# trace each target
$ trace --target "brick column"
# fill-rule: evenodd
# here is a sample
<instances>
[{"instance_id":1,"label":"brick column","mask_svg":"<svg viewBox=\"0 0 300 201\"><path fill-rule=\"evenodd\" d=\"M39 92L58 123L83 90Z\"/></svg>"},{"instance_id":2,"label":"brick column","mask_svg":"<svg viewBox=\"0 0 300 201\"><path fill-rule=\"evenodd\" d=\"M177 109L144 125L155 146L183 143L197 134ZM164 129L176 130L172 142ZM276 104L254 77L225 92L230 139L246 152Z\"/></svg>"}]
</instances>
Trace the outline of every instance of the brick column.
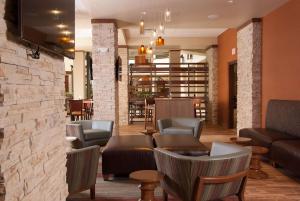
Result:
<instances>
[{"instance_id":1,"label":"brick column","mask_svg":"<svg viewBox=\"0 0 300 201\"><path fill-rule=\"evenodd\" d=\"M207 60L209 67L209 74L208 93L209 100L208 105L208 121L213 124L217 124L218 118L218 69L218 52L217 45L212 45L206 50Z\"/></svg>"},{"instance_id":2,"label":"brick column","mask_svg":"<svg viewBox=\"0 0 300 201\"><path fill-rule=\"evenodd\" d=\"M119 119L118 88L118 84L115 77L115 62L117 58L118 54L118 34L116 24L114 20L100 19L92 19L92 41L93 45L92 49L93 65L93 90L94 110L94 114L93 119L98 120L114 120L114 130L113 134L117 136L119 129Z\"/></svg>"},{"instance_id":3,"label":"brick column","mask_svg":"<svg viewBox=\"0 0 300 201\"><path fill-rule=\"evenodd\" d=\"M237 95L237 128L238 132L241 128L252 127L260 127L261 123L261 63L262 57L261 53L262 39L262 25L260 19L252 19L251 22L239 29L237 36L238 60L237 74L238 78Z\"/></svg>"},{"instance_id":4,"label":"brick column","mask_svg":"<svg viewBox=\"0 0 300 201\"><path fill-rule=\"evenodd\" d=\"M119 81L119 124L122 125L128 125L128 47L126 46L119 46L118 51L120 58L121 56L122 64L122 79L123 80Z\"/></svg>"}]
</instances>

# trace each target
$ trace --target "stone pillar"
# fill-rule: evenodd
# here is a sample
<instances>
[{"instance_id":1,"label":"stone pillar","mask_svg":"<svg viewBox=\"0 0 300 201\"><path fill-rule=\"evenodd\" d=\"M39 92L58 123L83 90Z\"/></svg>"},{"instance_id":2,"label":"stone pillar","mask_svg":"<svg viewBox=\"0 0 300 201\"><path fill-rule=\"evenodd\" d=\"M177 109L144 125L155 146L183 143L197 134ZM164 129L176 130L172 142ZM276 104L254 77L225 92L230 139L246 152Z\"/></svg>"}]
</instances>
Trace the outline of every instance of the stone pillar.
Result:
<instances>
[{"instance_id":1,"label":"stone pillar","mask_svg":"<svg viewBox=\"0 0 300 201\"><path fill-rule=\"evenodd\" d=\"M76 51L75 54L74 64L73 71L73 85L74 99L85 99L86 97L86 85L85 87L86 81L86 68L85 59L86 55L85 52L81 51Z\"/></svg>"},{"instance_id":2,"label":"stone pillar","mask_svg":"<svg viewBox=\"0 0 300 201\"><path fill-rule=\"evenodd\" d=\"M92 19L92 41L93 45L92 49L93 65L93 90L94 110L94 114L93 119L98 120L114 120L114 130L113 134L118 136L119 132L119 119L118 84L116 80L115 71L115 64L118 54L118 34L116 24L114 20L102 19Z\"/></svg>"},{"instance_id":3,"label":"stone pillar","mask_svg":"<svg viewBox=\"0 0 300 201\"><path fill-rule=\"evenodd\" d=\"M128 47L126 46L119 46L118 51L120 58L121 56L122 64L122 79L123 80L119 81L119 124L122 125L128 125Z\"/></svg>"},{"instance_id":4,"label":"stone pillar","mask_svg":"<svg viewBox=\"0 0 300 201\"><path fill-rule=\"evenodd\" d=\"M207 115L208 113L208 121L214 125L218 123L218 96L218 52L217 45L211 45L206 51L208 66L209 66L208 95L209 100L208 101L208 107L207 105L208 110Z\"/></svg>"},{"instance_id":5,"label":"stone pillar","mask_svg":"<svg viewBox=\"0 0 300 201\"><path fill-rule=\"evenodd\" d=\"M262 25L260 19L254 19L248 24L239 29L237 36L238 60L237 75L238 79L237 88L237 130L248 127L261 127L261 67L262 57L261 53L262 39Z\"/></svg>"}]
</instances>

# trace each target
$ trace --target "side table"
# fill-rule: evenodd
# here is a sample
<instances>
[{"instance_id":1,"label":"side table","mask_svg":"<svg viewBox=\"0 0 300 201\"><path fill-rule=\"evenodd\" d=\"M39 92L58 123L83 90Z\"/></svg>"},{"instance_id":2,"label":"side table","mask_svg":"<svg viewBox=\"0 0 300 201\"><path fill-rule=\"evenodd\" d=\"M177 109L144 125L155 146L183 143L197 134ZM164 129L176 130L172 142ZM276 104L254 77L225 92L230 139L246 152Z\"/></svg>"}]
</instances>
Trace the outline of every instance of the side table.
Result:
<instances>
[{"instance_id":1,"label":"side table","mask_svg":"<svg viewBox=\"0 0 300 201\"><path fill-rule=\"evenodd\" d=\"M136 171L131 173L129 176L130 178L138 181L142 184L139 185L139 187L141 191L141 199L140 197L139 201L154 201L154 191L155 189L158 185L163 176L160 172L153 170L139 170L141 171Z\"/></svg>"},{"instance_id":2,"label":"side table","mask_svg":"<svg viewBox=\"0 0 300 201\"><path fill-rule=\"evenodd\" d=\"M268 174L265 172L261 170L261 159L262 155L268 153L269 149L264 147L258 146L251 146L252 150L252 155L248 177L254 179L266 179L268 178Z\"/></svg>"},{"instance_id":3,"label":"side table","mask_svg":"<svg viewBox=\"0 0 300 201\"><path fill-rule=\"evenodd\" d=\"M230 140L231 142L237 144L237 145L246 146L250 146L252 142L252 139L251 138L243 137L231 137Z\"/></svg>"},{"instance_id":4,"label":"side table","mask_svg":"<svg viewBox=\"0 0 300 201\"><path fill-rule=\"evenodd\" d=\"M152 136L153 134L157 133L157 131L153 129L147 129L143 131L140 132L146 135Z\"/></svg>"}]
</instances>

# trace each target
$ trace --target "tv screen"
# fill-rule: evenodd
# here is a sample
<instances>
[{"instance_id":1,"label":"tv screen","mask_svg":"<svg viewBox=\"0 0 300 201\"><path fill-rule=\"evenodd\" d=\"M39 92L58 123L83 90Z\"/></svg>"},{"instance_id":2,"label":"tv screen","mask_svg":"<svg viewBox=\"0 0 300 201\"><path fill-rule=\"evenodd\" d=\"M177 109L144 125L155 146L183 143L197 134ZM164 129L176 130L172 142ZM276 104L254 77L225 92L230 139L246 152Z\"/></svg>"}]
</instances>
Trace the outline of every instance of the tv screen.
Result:
<instances>
[{"instance_id":1,"label":"tv screen","mask_svg":"<svg viewBox=\"0 0 300 201\"><path fill-rule=\"evenodd\" d=\"M70 58L74 58L75 44L75 0L19 0L19 27L21 39L41 47L54 53L62 55Z\"/></svg>"}]
</instances>

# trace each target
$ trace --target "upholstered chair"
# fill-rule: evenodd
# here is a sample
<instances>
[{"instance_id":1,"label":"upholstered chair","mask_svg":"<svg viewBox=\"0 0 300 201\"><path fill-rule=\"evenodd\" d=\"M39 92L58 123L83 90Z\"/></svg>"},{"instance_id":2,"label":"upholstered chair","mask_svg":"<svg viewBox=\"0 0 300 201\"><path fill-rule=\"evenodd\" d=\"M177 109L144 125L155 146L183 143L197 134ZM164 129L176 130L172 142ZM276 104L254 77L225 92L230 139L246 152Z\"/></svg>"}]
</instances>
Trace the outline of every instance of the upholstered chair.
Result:
<instances>
[{"instance_id":1,"label":"upholstered chair","mask_svg":"<svg viewBox=\"0 0 300 201\"><path fill-rule=\"evenodd\" d=\"M197 157L180 155L163 149L157 148L154 149L155 158L158 170L164 174L164 178L161 182L161 185L164 191L164 201L168 200L168 193L184 201L202 201L219 199L234 195L238 196L240 201L244 200L244 190L245 188L251 155L251 149L237 145L214 142L211 150L210 155Z\"/></svg>"},{"instance_id":2,"label":"upholstered chair","mask_svg":"<svg viewBox=\"0 0 300 201\"><path fill-rule=\"evenodd\" d=\"M97 175L99 161L100 151L100 146L91 146L86 148L78 149L74 149L68 152L67 153L67 175L66 177L68 186L68 190L70 195L83 191L90 189L90 195L91 199L95 199L95 187Z\"/></svg>"},{"instance_id":3,"label":"upholstered chair","mask_svg":"<svg viewBox=\"0 0 300 201\"><path fill-rule=\"evenodd\" d=\"M80 140L82 147L92 146L93 145L98 145L102 146L106 145L106 144L112 135L114 121L100 120L82 120L80 121L72 122L66 126L66 135L68 136L72 136L76 137Z\"/></svg>"},{"instance_id":4,"label":"upholstered chair","mask_svg":"<svg viewBox=\"0 0 300 201\"><path fill-rule=\"evenodd\" d=\"M204 122L201 119L197 118L171 118L169 119L162 119L158 120L158 126L160 134L183 134L192 135L197 138L199 139L201 134Z\"/></svg>"}]
</instances>

